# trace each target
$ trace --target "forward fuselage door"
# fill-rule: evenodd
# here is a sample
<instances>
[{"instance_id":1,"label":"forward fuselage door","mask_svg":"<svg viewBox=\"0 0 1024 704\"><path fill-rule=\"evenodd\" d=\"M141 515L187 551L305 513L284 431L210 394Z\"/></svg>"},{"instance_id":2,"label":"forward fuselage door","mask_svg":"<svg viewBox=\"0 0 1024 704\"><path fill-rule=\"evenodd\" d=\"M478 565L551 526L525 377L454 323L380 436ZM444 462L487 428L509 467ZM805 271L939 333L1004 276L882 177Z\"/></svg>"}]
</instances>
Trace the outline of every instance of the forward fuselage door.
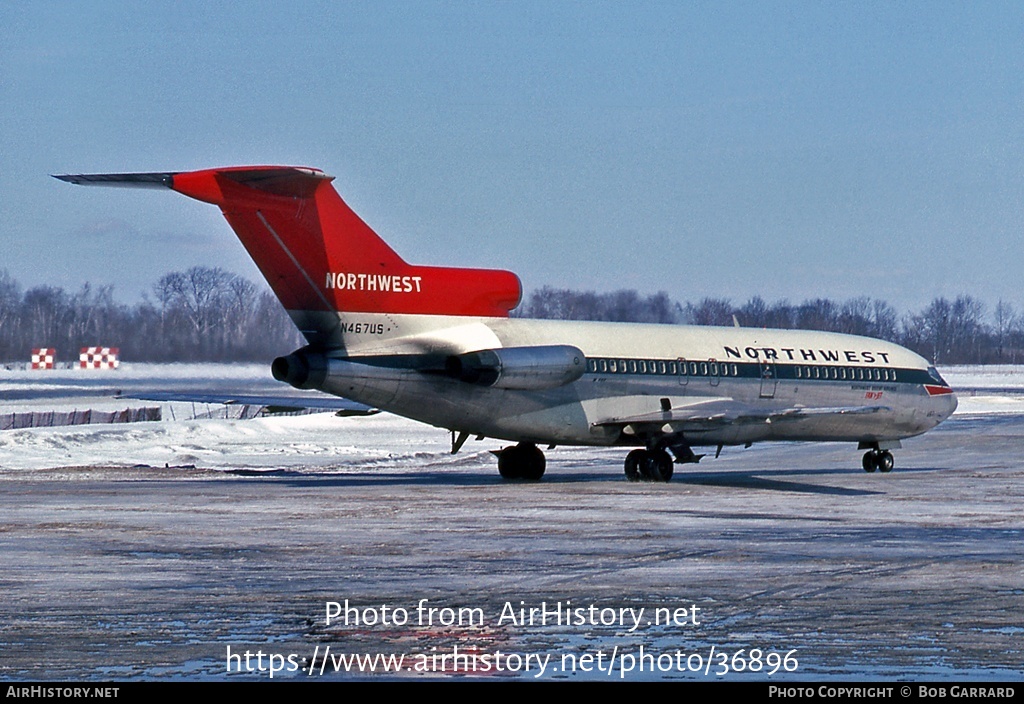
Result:
<instances>
[{"instance_id":1,"label":"forward fuselage door","mask_svg":"<svg viewBox=\"0 0 1024 704\"><path fill-rule=\"evenodd\" d=\"M765 359L760 361L760 398L774 398L777 385L776 365L773 359Z\"/></svg>"}]
</instances>

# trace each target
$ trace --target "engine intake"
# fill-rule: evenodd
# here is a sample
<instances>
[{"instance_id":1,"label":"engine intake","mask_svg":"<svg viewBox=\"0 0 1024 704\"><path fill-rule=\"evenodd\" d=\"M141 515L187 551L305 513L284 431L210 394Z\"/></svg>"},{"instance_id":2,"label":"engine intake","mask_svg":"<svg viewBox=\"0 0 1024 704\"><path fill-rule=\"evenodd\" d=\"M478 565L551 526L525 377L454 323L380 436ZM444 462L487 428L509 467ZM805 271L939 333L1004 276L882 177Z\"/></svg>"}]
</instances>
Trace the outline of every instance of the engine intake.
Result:
<instances>
[{"instance_id":1,"label":"engine intake","mask_svg":"<svg viewBox=\"0 0 1024 704\"><path fill-rule=\"evenodd\" d=\"M274 378L279 381L285 382L297 388L304 389L319 389L323 384L327 374L327 359L321 354L298 351L283 357L278 357L272 362L271 371Z\"/></svg>"}]
</instances>

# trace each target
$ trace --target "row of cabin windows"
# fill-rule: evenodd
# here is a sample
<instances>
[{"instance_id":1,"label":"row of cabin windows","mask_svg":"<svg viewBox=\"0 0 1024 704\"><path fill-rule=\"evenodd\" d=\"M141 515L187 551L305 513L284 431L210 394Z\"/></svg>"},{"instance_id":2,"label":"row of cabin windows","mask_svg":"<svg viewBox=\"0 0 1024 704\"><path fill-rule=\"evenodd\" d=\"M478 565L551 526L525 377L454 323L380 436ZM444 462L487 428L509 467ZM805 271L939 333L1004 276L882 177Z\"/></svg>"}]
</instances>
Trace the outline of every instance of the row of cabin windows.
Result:
<instances>
[{"instance_id":1,"label":"row of cabin windows","mask_svg":"<svg viewBox=\"0 0 1024 704\"><path fill-rule=\"evenodd\" d=\"M707 362L660 360L590 358L587 360L589 373L632 374L694 376L739 377L738 364L712 361ZM800 379L858 381L896 381L896 370L877 368L817 366L795 366L795 378Z\"/></svg>"},{"instance_id":2,"label":"row of cabin windows","mask_svg":"<svg viewBox=\"0 0 1024 704\"><path fill-rule=\"evenodd\" d=\"M795 370L795 376L799 379L819 379L865 381L896 381L896 371L891 369L851 367L797 366Z\"/></svg>"},{"instance_id":3,"label":"row of cabin windows","mask_svg":"<svg viewBox=\"0 0 1024 704\"><path fill-rule=\"evenodd\" d=\"M721 362L690 362L663 360L650 360L590 358L588 362L588 371L592 373L617 373L662 375L719 376L739 376L738 365Z\"/></svg>"}]
</instances>

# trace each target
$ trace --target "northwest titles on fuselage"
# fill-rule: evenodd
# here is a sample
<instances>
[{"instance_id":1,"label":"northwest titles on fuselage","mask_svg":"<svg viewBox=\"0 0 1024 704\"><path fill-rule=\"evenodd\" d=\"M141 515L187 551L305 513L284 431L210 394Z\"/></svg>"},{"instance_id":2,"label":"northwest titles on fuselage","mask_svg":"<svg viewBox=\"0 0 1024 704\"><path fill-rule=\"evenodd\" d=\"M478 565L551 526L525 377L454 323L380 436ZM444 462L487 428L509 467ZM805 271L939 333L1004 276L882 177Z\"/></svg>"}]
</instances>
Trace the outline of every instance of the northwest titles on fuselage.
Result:
<instances>
[{"instance_id":1,"label":"northwest titles on fuselage","mask_svg":"<svg viewBox=\"0 0 1024 704\"><path fill-rule=\"evenodd\" d=\"M748 346L744 348L723 346L727 359L744 359L785 360L809 362L833 362L873 364L889 364L889 353L880 351L867 351L816 349L781 348Z\"/></svg>"}]
</instances>

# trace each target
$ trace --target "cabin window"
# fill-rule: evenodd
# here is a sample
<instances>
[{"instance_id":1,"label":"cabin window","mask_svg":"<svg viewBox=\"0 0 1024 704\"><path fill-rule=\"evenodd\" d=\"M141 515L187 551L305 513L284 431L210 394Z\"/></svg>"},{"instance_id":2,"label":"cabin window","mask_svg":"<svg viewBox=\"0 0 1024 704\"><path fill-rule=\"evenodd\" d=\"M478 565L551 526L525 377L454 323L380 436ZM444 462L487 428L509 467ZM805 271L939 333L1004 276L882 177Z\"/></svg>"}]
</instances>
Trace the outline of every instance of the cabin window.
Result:
<instances>
[{"instance_id":1,"label":"cabin window","mask_svg":"<svg viewBox=\"0 0 1024 704\"><path fill-rule=\"evenodd\" d=\"M668 363L669 371L670 375L676 375L678 372L677 367L677 363L673 361ZM682 373L685 374L685 367Z\"/></svg>"},{"instance_id":2,"label":"cabin window","mask_svg":"<svg viewBox=\"0 0 1024 704\"><path fill-rule=\"evenodd\" d=\"M658 362L659 369L659 373L662 374L666 374L667 372L667 366L665 362L663 361L659 361L661 362Z\"/></svg>"},{"instance_id":3,"label":"cabin window","mask_svg":"<svg viewBox=\"0 0 1024 704\"><path fill-rule=\"evenodd\" d=\"M712 376L717 376L719 375L717 363L709 363L709 371Z\"/></svg>"}]
</instances>

